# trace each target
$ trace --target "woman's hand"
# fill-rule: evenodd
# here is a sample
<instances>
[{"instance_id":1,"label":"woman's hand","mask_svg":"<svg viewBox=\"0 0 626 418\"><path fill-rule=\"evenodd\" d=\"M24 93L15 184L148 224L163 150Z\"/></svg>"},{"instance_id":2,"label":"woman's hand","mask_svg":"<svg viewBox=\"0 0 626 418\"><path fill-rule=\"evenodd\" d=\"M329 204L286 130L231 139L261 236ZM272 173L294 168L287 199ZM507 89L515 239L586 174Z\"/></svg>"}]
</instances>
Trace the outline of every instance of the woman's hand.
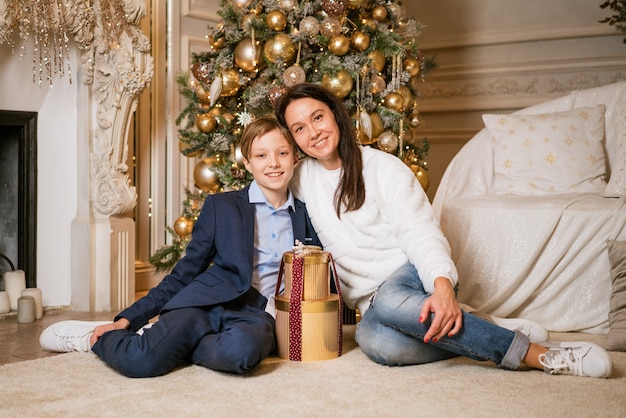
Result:
<instances>
[{"instance_id":1,"label":"woman's hand","mask_svg":"<svg viewBox=\"0 0 626 418\"><path fill-rule=\"evenodd\" d=\"M449 279L445 277L437 277L434 282L435 292L424 302L420 316L420 322L423 323L428 320L432 312L434 315L430 326L424 337L424 342L427 343L431 341L436 342L446 335L450 337L457 334L460 330L462 326L462 311L457 301L453 286Z\"/></svg>"},{"instance_id":2,"label":"woman's hand","mask_svg":"<svg viewBox=\"0 0 626 418\"><path fill-rule=\"evenodd\" d=\"M130 328L130 322L125 318L121 318L113 323L108 324L100 325L95 328L93 333L90 339L91 346L93 346L101 336L105 333L113 330L126 329Z\"/></svg>"}]
</instances>

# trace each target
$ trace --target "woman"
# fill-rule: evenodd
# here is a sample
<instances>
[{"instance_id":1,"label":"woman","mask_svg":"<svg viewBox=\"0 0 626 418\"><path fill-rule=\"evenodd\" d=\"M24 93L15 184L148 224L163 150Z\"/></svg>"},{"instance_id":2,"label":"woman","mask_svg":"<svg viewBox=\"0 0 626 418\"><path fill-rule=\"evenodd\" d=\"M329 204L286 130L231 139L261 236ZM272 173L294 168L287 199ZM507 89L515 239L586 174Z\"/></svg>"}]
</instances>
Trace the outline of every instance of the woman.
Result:
<instances>
[{"instance_id":1,"label":"woman","mask_svg":"<svg viewBox=\"0 0 626 418\"><path fill-rule=\"evenodd\" d=\"M456 298L457 271L451 259L449 245L438 225L427 197L411 171L397 158L378 150L358 145L351 119L344 105L335 95L318 85L305 83L292 86L276 103L275 112L280 123L290 131L299 147L308 157L299 163L292 184L293 194L305 202L314 227L326 251L333 253L346 304L352 308L358 308L362 318L356 330L356 341L369 358L379 363L392 366L428 363L461 355L478 360L488 360L505 369L516 370L523 363L532 368L542 369L551 374L571 374L583 376L608 377L612 370L612 361L604 349L590 342L532 344L526 335L506 329L461 310Z\"/></svg>"}]
</instances>

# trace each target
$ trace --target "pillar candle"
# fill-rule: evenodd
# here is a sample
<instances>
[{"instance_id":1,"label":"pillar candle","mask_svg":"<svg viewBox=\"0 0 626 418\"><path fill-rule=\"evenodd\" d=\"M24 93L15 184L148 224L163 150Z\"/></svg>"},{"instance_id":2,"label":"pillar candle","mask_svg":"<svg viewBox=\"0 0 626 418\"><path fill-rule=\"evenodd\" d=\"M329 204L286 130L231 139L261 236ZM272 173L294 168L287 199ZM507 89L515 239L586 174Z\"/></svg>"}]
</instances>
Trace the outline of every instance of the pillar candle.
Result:
<instances>
[{"instance_id":1,"label":"pillar candle","mask_svg":"<svg viewBox=\"0 0 626 418\"><path fill-rule=\"evenodd\" d=\"M17 310L18 306L17 302L19 297L21 296L21 291L26 288L26 284L25 275L24 271L20 270L13 270L5 273L4 277L5 285L5 290L9 293L10 305L11 310Z\"/></svg>"},{"instance_id":2,"label":"pillar candle","mask_svg":"<svg viewBox=\"0 0 626 418\"><path fill-rule=\"evenodd\" d=\"M35 288L27 288L21 291L21 296L33 296L35 303L35 315L36 319L42 319L43 315L42 294L41 289Z\"/></svg>"},{"instance_id":3,"label":"pillar candle","mask_svg":"<svg viewBox=\"0 0 626 418\"><path fill-rule=\"evenodd\" d=\"M31 296L22 296L18 298L17 321L19 323L31 323L35 321L35 299Z\"/></svg>"},{"instance_id":4,"label":"pillar candle","mask_svg":"<svg viewBox=\"0 0 626 418\"><path fill-rule=\"evenodd\" d=\"M8 292L4 291L0 291L0 314L10 313L10 302Z\"/></svg>"}]
</instances>

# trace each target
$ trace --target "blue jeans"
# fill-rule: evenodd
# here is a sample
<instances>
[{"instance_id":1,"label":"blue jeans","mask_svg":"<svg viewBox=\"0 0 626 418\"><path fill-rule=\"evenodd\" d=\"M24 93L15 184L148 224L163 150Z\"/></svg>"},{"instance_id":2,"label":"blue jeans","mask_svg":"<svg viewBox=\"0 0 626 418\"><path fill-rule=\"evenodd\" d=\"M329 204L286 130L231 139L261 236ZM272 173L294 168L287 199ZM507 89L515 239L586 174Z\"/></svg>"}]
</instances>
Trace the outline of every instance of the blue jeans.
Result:
<instances>
[{"instance_id":1,"label":"blue jeans","mask_svg":"<svg viewBox=\"0 0 626 418\"><path fill-rule=\"evenodd\" d=\"M367 356L378 363L391 366L422 364L459 356L463 356L482 361L491 361L501 368L514 370L519 367L529 347L529 339L525 335L502 328L490 322L463 311L463 326L459 333L452 337L443 337L437 342L424 343L423 339L430 324L430 319L420 324L419 317L423 303L430 295L425 292L423 285L414 266L408 262L392 274L378 289L357 327L356 334L356 341Z\"/></svg>"},{"instance_id":2,"label":"blue jeans","mask_svg":"<svg viewBox=\"0 0 626 418\"><path fill-rule=\"evenodd\" d=\"M182 364L189 362L220 371L243 374L248 371L271 353L275 346L274 319L262 309L236 300L225 304L203 307L184 308L165 312L151 328L146 329L142 335L126 330L117 330L105 333L92 347L92 351L111 367L128 377L149 377L162 375Z\"/></svg>"}]
</instances>

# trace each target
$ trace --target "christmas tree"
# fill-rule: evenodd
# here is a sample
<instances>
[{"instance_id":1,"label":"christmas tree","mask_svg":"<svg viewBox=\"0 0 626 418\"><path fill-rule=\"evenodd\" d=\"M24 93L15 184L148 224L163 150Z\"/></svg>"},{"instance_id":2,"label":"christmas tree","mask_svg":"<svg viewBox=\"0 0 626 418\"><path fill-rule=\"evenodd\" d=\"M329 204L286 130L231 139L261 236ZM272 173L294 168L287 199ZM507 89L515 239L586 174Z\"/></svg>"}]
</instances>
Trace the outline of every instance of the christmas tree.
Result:
<instances>
[{"instance_id":1,"label":"christmas tree","mask_svg":"<svg viewBox=\"0 0 626 418\"><path fill-rule=\"evenodd\" d=\"M413 18L406 18L400 1L386 0L222 0L218 13L224 21L209 30L209 51L193 55L190 73L178 76L180 92L188 102L175 122L179 128L180 151L184 156L199 158L194 171L194 182L198 190L187 190L182 213L172 228L167 227L173 238L172 244L162 248L149 259L158 270L170 269L183 254L206 194L243 188L252 180L244 168L238 148L239 137L245 125L256 117L273 113L273 103L292 85L305 82L322 84L342 99L354 119L358 139L361 144L375 147L396 155L408 164L426 189L428 180L424 158L428 153L428 141L424 138L419 145L407 143L409 131L422 125L417 102L419 84L425 72L434 66L434 61L421 55L415 40L423 26Z\"/></svg>"}]
</instances>

